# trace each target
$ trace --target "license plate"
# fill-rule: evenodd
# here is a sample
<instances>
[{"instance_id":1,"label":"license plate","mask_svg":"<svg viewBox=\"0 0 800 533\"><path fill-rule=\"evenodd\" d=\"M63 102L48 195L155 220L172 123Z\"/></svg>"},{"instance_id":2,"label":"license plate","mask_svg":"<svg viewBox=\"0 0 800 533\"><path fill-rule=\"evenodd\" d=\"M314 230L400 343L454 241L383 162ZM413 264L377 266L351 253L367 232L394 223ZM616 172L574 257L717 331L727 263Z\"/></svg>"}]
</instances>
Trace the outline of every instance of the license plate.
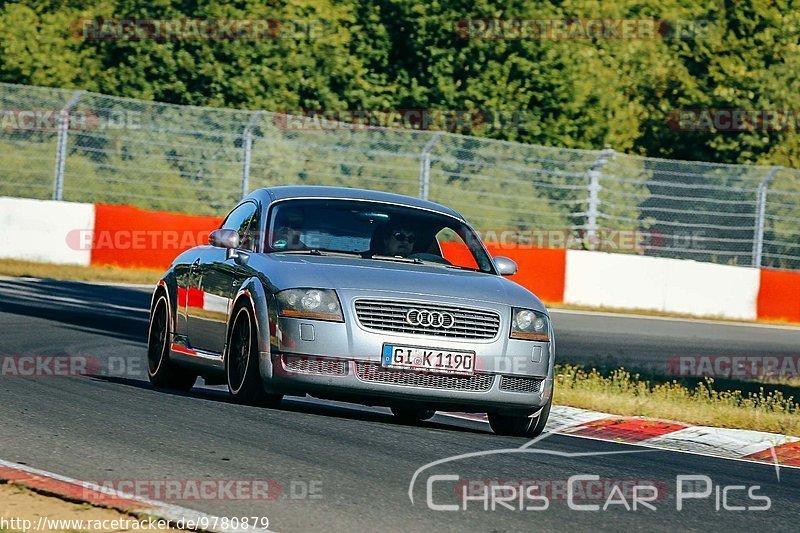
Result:
<instances>
[{"instance_id":1,"label":"license plate","mask_svg":"<svg viewBox=\"0 0 800 533\"><path fill-rule=\"evenodd\" d=\"M383 345L382 366L386 367L443 373L460 374L473 374L475 365L475 352L468 352L454 351L431 348L409 346Z\"/></svg>"}]
</instances>

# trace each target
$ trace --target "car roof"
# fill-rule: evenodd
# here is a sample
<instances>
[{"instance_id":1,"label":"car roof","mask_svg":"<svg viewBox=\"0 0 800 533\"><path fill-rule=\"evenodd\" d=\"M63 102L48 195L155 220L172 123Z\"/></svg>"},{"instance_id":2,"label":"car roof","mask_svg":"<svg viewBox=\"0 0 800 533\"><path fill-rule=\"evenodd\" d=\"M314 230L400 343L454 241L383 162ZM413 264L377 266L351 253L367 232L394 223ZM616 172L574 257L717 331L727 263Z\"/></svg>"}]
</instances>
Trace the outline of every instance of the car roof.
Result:
<instances>
[{"instance_id":1,"label":"car roof","mask_svg":"<svg viewBox=\"0 0 800 533\"><path fill-rule=\"evenodd\" d=\"M280 200L296 198L326 198L366 200L400 205L424 209L455 217L463 221L465 219L461 214L446 206L425 200L409 196L372 190L342 187L302 185L304 186L278 186L259 189L250 194L249 197L257 199L265 203L270 203Z\"/></svg>"}]
</instances>

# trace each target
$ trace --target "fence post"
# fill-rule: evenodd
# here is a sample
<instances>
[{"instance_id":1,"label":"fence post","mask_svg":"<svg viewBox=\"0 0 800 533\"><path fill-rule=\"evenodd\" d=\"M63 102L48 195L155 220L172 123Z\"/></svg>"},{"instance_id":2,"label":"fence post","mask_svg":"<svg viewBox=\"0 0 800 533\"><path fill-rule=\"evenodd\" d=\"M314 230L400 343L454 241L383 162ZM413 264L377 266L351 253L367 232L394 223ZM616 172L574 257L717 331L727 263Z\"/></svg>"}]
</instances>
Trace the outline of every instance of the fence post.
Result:
<instances>
[{"instance_id":1,"label":"fence post","mask_svg":"<svg viewBox=\"0 0 800 533\"><path fill-rule=\"evenodd\" d=\"M252 130L256 122L264 112L262 110L254 112L245 128L243 135L243 163L242 170L241 193L241 198L244 199L249 192L249 178L251 162L252 142Z\"/></svg>"},{"instance_id":2,"label":"fence post","mask_svg":"<svg viewBox=\"0 0 800 533\"><path fill-rule=\"evenodd\" d=\"M440 131L433 135L431 139L424 146L421 153L419 197L427 201L429 196L430 174L430 154L441 136L444 133Z\"/></svg>"},{"instance_id":3,"label":"fence post","mask_svg":"<svg viewBox=\"0 0 800 533\"><path fill-rule=\"evenodd\" d=\"M71 98L63 108L59 112L59 117L57 143L53 196L53 200L60 201L63 199L63 189L67 142L69 126L69 112L77 103L84 92L82 89L74 92Z\"/></svg>"},{"instance_id":4,"label":"fence post","mask_svg":"<svg viewBox=\"0 0 800 533\"><path fill-rule=\"evenodd\" d=\"M590 181L587 189L588 193L588 201L586 231L585 239L591 242L595 239L598 227L597 221L599 214L599 191L601 190L600 179L602 176L602 169L614 154L614 150L610 147L607 144L600 155L591 165L588 171Z\"/></svg>"},{"instance_id":5,"label":"fence post","mask_svg":"<svg viewBox=\"0 0 800 533\"><path fill-rule=\"evenodd\" d=\"M761 267L765 226L765 221L767 194L769 184L780 169L780 166L773 166L770 170L766 177L759 183L758 191L754 237L752 256L752 266L757 268Z\"/></svg>"}]
</instances>

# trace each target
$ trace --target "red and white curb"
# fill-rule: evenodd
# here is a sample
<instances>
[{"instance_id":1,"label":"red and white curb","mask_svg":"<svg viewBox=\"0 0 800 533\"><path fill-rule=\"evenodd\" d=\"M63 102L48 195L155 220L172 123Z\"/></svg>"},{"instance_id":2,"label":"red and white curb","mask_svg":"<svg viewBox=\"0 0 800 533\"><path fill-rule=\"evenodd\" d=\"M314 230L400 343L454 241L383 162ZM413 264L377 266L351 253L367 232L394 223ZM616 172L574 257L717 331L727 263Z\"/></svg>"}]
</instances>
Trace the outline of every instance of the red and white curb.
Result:
<instances>
[{"instance_id":1,"label":"red and white curb","mask_svg":"<svg viewBox=\"0 0 800 533\"><path fill-rule=\"evenodd\" d=\"M92 483L79 480L18 464L0 460L0 481L22 486L43 494L50 495L70 501L90 504L99 507L109 508L141 518L148 517L167 520L173 526L190 523L199 525L193 530L211 533L271 533L268 529L258 528L237 529L216 527L225 521L218 517L178 506L131 495ZM200 527L201 524L209 524L209 527Z\"/></svg>"},{"instance_id":2,"label":"red and white curb","mask_svg":"<svg viewBox=\"0 0 800 533\"><path fill-rule=\"evenodd\" d=\"M800 438L778 434L757 431L701 426L692 426L681 423L641 417L627 417L564 406L553 406L546 429L560 434L636 445L667 450L763 463L785 467L800 468ZM485 415L458 413L447 413L447 416L488 423Z\"/></svg>"}]
</instances>

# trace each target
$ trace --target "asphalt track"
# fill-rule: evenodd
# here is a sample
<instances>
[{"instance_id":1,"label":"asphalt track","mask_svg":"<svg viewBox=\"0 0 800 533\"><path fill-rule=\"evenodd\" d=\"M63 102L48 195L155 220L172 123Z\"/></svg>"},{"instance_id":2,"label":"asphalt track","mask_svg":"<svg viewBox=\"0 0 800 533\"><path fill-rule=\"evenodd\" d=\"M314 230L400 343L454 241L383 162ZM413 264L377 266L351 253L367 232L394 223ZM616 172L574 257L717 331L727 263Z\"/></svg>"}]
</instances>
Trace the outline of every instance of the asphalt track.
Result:
<instances>
[{"instance_id":1,"label":"asphalt track","mask_svg":"<svg viewBox=\"0 0 800 533\"><path fill-rule=\"evenodd\" d=\"M201 381L189 395L152 390L142 372L149 292L138 289L64 282L0 279L0 356L67 355L96 358L102 368L95 377L0 377L0 458L84 480L274 480L282 489L278 500L262 500L222 498L171 502L221 516L268 516L273 531L446 531L621 530L764 531L793 529L800 514L800 470L663 451L555 434L519 453L526 440L494 436L483 424L439 415L420 426L397 425L387 411L309 399L288 399L280 410L233 405L219 387L204 387ZM794 329L588 315L579 313L554 313L561 354L574 361L592 362L596 358L658 366L675 354L798 354L800 331ZM485 511L482 501L468 501L466 511L434 511L426 505L430 474L458 476L460 480L523 480L560 488L572 475L594 475L620 483L656 486L660 489L655 511L640 506L635 512L617 504L600 511L571 510L564 495L545 491L550 503L546 510L508 510L501 505ZM723 509L722 488L730 486L759 487L752 494L770 498L769 511ZM708 475L716 488L708 498L687 500L682 511L676 510L677 475ZM407 494L415 472L428 463L459 454L500 449L517 450L452 461L421 471L413 487L414 505ZM457 504L455 481L437 481L431 492L434 504ZM728 506L764 506L764 501L749 500L745 491L729 490ZM605 503L608 492L576 503ZM542 500L525 500L524 506L540 506Z\"/></svg>"}]
</instances>

